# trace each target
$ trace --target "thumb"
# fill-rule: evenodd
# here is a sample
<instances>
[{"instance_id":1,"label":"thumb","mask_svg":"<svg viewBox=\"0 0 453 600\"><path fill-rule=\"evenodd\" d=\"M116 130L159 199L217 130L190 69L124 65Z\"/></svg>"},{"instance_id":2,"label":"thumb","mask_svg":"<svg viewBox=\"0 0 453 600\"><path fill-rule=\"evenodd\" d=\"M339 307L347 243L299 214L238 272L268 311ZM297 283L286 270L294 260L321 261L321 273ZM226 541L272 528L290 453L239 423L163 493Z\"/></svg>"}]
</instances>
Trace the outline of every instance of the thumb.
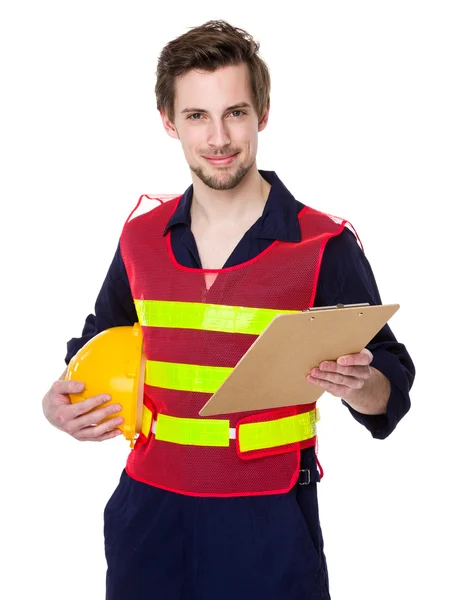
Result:
<instances>
[{"instance_id":1,"label":"thumb","mask_svg":"<svg viewBox=\"0 0 453 600\"><path fill-rule=\"evenodd\" d=\"M371 351L366 348L365 348L359 353L367 357L367 363L368 365L372 362L373 358L373 353L372 355Z\"/></svg>"}]
</instances>

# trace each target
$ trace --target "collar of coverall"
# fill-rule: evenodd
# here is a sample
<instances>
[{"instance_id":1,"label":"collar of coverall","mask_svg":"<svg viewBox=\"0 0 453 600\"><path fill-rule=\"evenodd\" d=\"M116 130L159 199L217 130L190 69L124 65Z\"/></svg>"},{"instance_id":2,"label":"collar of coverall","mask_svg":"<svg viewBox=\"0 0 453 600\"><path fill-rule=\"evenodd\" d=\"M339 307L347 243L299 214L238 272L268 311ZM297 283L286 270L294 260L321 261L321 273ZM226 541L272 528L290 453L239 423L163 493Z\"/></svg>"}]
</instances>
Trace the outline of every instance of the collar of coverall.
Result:
<instances>
[{"instance_id":1,"label":"collar of coverall","mask_svg":"<svg viewBox=\"0 0 453 600\"><path fill-rule=\"evenodd\" d=\"M272 186L262 215L259 220L258 238L283 241L296 243L301 241L301 234L298 216L301 208L296 202L294 197L279 178L275 172L259 170L260 175ZM194 185L190 185L182 196L176 209L166 225L163 235L165 236L170 229L177 225L191 226L191 217L190 212Z\"/></svg>"}]
</instances>

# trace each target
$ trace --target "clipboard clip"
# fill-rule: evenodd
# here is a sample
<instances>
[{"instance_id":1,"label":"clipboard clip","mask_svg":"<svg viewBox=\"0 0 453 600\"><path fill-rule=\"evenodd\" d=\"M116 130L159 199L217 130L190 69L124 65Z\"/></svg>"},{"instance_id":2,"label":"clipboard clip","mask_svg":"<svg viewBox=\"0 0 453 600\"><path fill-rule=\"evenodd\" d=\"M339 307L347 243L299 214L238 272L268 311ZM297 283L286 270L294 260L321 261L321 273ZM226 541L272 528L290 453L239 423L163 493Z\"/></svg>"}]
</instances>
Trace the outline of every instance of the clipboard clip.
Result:
<instances>
[{"instance_id":1,"label":"clipboard clip","mask_svg":"<svg viewBox=\"0 0 453 600\"><path fill-rule=\"evenodd\" d=\"M335 309L348 308L354 308L359 307L370 306L370 304L368 303L359 303L355 304L339 304L330 306L320 307L315 307L309 308L305 311L301 311L304 312L313 312L323 310Z\"/></svg>"}]
</instances>

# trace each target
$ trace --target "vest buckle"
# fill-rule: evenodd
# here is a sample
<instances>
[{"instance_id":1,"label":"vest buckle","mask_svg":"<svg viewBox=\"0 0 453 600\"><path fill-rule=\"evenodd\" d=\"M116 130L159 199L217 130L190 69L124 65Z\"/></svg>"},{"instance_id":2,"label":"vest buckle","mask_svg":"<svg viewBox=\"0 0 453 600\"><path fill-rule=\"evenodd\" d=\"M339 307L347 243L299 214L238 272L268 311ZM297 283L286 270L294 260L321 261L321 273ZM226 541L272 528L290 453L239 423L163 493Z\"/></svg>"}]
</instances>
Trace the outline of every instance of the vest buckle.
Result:
<instances>
[{"instance_id":1,"label":"vest buckle","mask_svg":"<svg viewBox=\"0 0 453 600\"><path fill-rule=\"evenodd\" d=\"M306 485L310 484L311 480L311 476L310 469L300 469L299 473L299 477L298 484L301 485ZM304 474L303 476L301 475Z\"/></svg>"}]
</instances>

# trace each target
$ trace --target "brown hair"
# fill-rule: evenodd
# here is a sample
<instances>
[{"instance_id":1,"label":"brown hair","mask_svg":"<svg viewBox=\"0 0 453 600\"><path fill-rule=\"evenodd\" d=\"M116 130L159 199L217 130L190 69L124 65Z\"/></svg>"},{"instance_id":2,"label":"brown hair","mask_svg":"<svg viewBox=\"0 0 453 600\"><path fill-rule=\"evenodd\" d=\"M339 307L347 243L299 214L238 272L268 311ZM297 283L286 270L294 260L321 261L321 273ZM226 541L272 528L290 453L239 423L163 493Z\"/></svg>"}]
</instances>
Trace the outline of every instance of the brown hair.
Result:
<instances>
[{"instance_id":1,"label":"brown hair","mask_svg":"<svg viewBox=\"0 0 453 600\"><path fill-rule=\"evenodd\" d=\"M168 43L163 49L159 57L156 74L157 78L155 89L158 110L166 113L170 121L174 121L175 78L193 69L212 72L221 67L237 65L243 63L248 64L254 105L260 119L270 104L270 74L267 66L258 53L260 45L252 36L242 29L237 28L222 20L212 20L198 27L193 28L186 33Z\"/></svg>"}]
</instances>

